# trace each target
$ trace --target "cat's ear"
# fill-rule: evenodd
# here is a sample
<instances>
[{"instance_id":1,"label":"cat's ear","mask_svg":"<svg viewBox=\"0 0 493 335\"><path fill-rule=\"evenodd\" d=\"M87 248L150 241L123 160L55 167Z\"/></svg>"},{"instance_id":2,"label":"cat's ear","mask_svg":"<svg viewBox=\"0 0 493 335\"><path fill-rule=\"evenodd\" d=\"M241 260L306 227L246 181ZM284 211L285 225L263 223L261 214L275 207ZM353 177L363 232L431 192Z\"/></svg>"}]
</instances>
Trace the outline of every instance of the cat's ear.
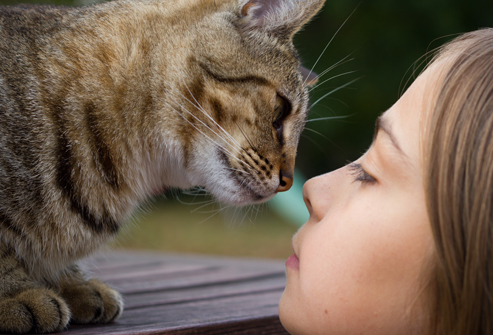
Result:
<instances>
[{"instance_id":1,"label":"cat's ear","mask_svg":"<svg viewBox=\"0 0 493 335\"><path fill-rule=\"evenodd\" d=\"M265 31L286 35L290 38L319 11L326 0L240 0L240 10L242 18L242 24L245 29L259 29Z\"/></svg>"}]
</instances>

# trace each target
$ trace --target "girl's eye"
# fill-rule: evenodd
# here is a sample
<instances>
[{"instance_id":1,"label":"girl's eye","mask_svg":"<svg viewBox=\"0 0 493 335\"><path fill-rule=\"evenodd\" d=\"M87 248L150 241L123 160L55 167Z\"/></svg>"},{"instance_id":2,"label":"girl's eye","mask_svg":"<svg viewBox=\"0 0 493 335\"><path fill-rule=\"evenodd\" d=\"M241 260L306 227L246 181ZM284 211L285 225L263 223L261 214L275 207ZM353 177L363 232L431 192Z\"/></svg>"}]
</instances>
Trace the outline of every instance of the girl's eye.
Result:
<instances>
[{"instance_id":1,"label":"girl's eye","mask_svg":"<svg viewBox=\"0 0 493 335\"><path fill-rule=\"evenodd\" d=\"M357 163L353 163L349 165L349 168L354 177L354 182L358 181L364 184L372 184L377 182L377 180L372 176L367 173L363 168L361 164Z\"/></svg>"}]
</instances>

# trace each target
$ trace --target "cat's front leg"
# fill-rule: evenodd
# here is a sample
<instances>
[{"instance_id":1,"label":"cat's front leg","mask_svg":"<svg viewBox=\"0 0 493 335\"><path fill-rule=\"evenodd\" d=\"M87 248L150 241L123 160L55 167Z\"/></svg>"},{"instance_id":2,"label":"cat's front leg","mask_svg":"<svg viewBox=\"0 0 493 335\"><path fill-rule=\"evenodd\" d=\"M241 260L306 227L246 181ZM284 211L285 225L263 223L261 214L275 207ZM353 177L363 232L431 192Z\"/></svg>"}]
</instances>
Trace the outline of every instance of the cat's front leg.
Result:
<instances>
[{"instance_id":1,"label":"cat's front leg","mask_svg":"<svg viewBox=\"0 0 493 335\"><path fill-rule=\"evenodd\" d=\"M52 290L42 286L31 279L26 272L22 264L15 256L14 250L0 250L0 332L17 333L24 333L28 332L45 333L49 332L60 331L67 327L70 317L70 311L64 300Z\"/></svg>"},{"instance_id":2,"label":"cat's front leg","mask_svg":"<svg viewBox=\"0 0 493 335\"><path fill-rule=\"evenodd\" d=\"M123 300L120 294L98 279L85 280L84 275L78 266L72 265L59 283L60 294L68 304L72 314L71 323L83 324L94 323L107 323L116 320L121 314L123 310Z\"/></svg>"}]
</instances>

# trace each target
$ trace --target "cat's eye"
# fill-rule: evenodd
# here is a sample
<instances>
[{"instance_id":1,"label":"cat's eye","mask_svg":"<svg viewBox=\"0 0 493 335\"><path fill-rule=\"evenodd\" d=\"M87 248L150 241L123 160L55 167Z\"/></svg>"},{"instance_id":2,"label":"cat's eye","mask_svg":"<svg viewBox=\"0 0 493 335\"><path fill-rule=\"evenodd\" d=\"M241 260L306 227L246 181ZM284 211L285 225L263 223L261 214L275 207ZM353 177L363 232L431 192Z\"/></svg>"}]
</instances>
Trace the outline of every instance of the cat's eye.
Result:
<instances>
[{"instance_id":1,"label":"cat's eye","mask_svg":"<svg viewBox=\"0 0 493 335\"><path fill-rule=\"evenodd\" d=\"M289 114L291 109L291 105L290 104L286 99L279 95L277 95L276 100L274 112L273 126L277 133L278 138L282 143L282 137L283 123L286 118Z\"/></svg>"},{"instance_id":2,"label":"cat's eye","mask_svg":"<svg viewBox=\"0 0 493 335\"><path fill-rule=\"evenodd\" d=\"M277 95L276 99L276 103L274 113L274 123L281 121L289 114L289 109L290 107L288 101L282 97L278 95Z\"/></svg>"}]
</instances>

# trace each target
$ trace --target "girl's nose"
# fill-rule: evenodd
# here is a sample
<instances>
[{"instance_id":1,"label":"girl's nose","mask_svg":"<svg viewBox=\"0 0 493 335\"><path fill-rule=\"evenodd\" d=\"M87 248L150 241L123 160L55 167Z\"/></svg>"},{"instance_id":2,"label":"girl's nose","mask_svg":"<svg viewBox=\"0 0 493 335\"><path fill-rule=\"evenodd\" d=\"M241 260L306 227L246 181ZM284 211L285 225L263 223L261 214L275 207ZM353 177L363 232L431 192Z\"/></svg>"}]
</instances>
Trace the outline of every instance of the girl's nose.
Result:
<instances>
[{"instance_id":1,"label":"girl's nose","mask_svg":"<svg viewBox=\"0 0 493 335\"><path fill-rule=\"evenodd\" d=\"M306 187L304 185L303 190L303 198L306 206L309 212L310 216L312 215L313 209L311 203L311 202L307 193L307 191L305 191ZM306 183L305 185L307 185Z\"/></svg>"},{"instance_id":2,"label":"girl's nose","mask_svg":"<svg viewBox=\"0 0 493 335\"><path fill-rule=\"evenodd\" d=\"M306 182L303 188L303 197L311 219L318 221L322 219L330 208L336 204L346 193L343 187L348 186L347 181L347 174L343 167L340 169L330 173L315 177Z\"/></svg>"}]
</instances>

